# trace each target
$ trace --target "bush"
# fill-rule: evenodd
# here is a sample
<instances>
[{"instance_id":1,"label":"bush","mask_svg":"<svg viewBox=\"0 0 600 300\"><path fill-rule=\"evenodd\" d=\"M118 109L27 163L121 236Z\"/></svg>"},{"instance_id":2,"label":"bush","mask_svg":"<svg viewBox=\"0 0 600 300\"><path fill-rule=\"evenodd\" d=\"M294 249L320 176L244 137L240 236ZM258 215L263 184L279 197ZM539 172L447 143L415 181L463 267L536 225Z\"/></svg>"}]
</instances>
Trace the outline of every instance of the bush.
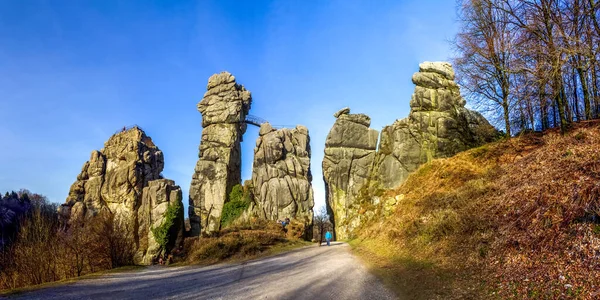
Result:
<instances>
[{"instance_id":1,"label":"bush","mask_svg":"<svg viewBox=\"0 0 600 300\"><path fill-rule=\"evenodd\" d=\"M49 203L44 199L32 200L33 204L31 210L22 221L19 231L13 244L0 252L0 289L10 289L56 281L117 267L133 263L134 246L131 237L131 227L126 223L117 221L110 213L97 215L94 219L80 220L73 220L66 230L60 230L56 205Z\"/></svg>"},{"instance_id":2,"label":"bush","mask_svg":"<svg viewBox=\"0 0 600 300\"><path fill-rule=\"evenodd\" d=\"M219 262L231 258L247 258L259 254L276 245L288 243L288 241L280 230L280 226L274 222L269 222L259 221L251 225L240 227L232 226L226 230L220 231L217 235L212 237L194 238L186 239L184 249L187 263L208 263Z\"/></svg>"},{"instance_id":3,"label":"bush","mask_svg":"<svg viewBox=\"0 0 600 300\"><path fill-rule=\"evenodd\" d=\"M229 201L225 203L222 213L221 218L221 227L223 228L229 226L233 222L239 218L245 210L249 207L251 200L250 192L249 189L244 190L243 186L239 184L233 187L229 195Z\"/></svg>"},{"instance_id":4,"label":"bush","mask_svg":"<svg viewBox=\"0 0 600 300\"><path fill-rule=\"evenodd\" d=\"M151 229L156 242L160 245L162 249L166 249L168 243L170 239L170 234L171 229L175 223L175 222L178 217L179 213L182 208L180 202L176 201L174 203L170 203L167 209L164 214L164 220L160 226L156 228Z\"/></svg>"}]
</instances>

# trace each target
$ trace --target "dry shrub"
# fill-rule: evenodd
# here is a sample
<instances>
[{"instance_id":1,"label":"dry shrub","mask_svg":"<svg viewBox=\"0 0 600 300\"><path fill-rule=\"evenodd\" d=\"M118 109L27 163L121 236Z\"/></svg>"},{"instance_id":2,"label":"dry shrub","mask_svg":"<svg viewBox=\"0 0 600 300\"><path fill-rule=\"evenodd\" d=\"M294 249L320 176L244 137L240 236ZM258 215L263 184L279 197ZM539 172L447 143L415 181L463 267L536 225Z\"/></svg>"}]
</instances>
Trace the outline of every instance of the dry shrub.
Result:
<instances>
[{"instance_id":1,"label":"dry shrub","mask_svg":"<svg viewBox=\"0 0 600 300\"><path fill-rule=\"evenodd\" d=\"M20 287L20 286L40 284L45 282L59 280L65 276L64 270L58 266L62 264L60 257L63 251L58 242L57 230L58 226L57 220L51 210L44 205L33 207L31 214L25 218L17 236L16 242L11 245L9 249L5 249L3 255L0 282L2 289Z\"/></svg>"},{"instance_id":2,"label":"dry shrub","mask_svg":"<svg viewBox=\"0 0 600 300\"><path fill-rule=\"evenodd\" d=\"M192 238L185 239L184 249L187 263L213 263L232 258L246 258L254 256L261 253L275 245L286 243L288 240L282 230L280 225L274 222L258 220L242 226L229 227L210 237Z\"/></svg>"},{"instance_id":3,"label":"dry shrub","mask_svg":"<svg viewBox=\"0 0 600 300\"><path fill-rule=\"evenodd\" d=\"M71 278L120 266L132 264L134 246L128 234L128 227L115 221L111 214L101 215L85 221L74 221L66 231L59 230L58 217L54 206L49 206L40 205L33 210L30 216L24 219L21 229L14 244L2 253L0 276L0 289L11 289Z\"/></svg>"}]
</instances>

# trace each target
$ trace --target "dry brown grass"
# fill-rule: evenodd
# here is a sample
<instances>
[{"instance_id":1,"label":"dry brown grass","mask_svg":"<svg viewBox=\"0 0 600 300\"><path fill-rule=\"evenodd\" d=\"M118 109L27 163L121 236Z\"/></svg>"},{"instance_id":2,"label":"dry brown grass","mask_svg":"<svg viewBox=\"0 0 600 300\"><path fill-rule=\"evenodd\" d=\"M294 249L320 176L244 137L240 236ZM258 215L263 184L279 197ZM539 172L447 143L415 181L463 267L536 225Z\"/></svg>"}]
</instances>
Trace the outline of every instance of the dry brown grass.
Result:
<instances>
[{"instance_id":1,"label":"dry brown grass","mask_svg":"<svg viewBox=\"0 0 600 300\"><path fill-rule=\"evenodd\" d=\"M591 299L600 296L600 219L600 130L597 122L587 122L579 125L564 136L553 130L543 135L532 134L488 145L462 153L448 159L440 159L423 166L395 191L387 191L388 195L404 195L392 217L365 227L353 245L399 292L412 299L451 298L576 298Z\"/></svg>"},{"instance_id":2,"label":"dry brown grass","mask_svg":"<svg viewBox=\"0 0 600 300\"><path fill-rule=\"evenodd\" d=\"M183 263L188 264L209 264L226 261L252 259L260 256L294 248L306 245L300 238L295 236L291 229L286 235L281 229L281 225L273 222L257 220L251 223L241 226L234 226L224 229L213 237L191 238L186 239L184 247L184 254L185 258Z\"/></svg>"}]
</instances>

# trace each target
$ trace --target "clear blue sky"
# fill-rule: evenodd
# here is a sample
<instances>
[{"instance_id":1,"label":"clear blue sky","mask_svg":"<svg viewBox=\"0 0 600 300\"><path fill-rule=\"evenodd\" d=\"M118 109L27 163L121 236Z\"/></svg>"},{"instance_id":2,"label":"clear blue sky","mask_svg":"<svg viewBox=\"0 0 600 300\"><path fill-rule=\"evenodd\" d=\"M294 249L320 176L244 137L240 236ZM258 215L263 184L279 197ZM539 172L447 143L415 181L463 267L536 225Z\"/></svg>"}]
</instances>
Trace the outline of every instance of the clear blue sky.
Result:
<instances>
[{"instance_id":1,"label":"clear blue sky","mask_svg":"<svg viewBox=\"0 0 600 300\"><path fill-rule=\"evenodd\" d=\"M201 131L201 116L195 107L205 91L208 76L227 69L253 93L252 113L276 124L302 124L308 127L311 135L313 184L317 205L324 204L324 187L321 170L325 138L335 119L331 114L348 105L354 113L365 113L372 117L372 128L379 129L408 114L410 97L414 89L411 78L421 61L447 60L452 55L449 43L457 30L455 2L447 0L379 1L292 1L106 1L51 1L7 0L0 3L0 191L25 189L46 195L53 201L63 203L70 187L93 149L101 149L110 135L125 125L139 124L165 154L164 176L174 180L182 187L187 207L187 193L197 158ZM259 130L249 126L243 145L243 179L250 179L254 144Z\"/></svg>"}]
</instances>

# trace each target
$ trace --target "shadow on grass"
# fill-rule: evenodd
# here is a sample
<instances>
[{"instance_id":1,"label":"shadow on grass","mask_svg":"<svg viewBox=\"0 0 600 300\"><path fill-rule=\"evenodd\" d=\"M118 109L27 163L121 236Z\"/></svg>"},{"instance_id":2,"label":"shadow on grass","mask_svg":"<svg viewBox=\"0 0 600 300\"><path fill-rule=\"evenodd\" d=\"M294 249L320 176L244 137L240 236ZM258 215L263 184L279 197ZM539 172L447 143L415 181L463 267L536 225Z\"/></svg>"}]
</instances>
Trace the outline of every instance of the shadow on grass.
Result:
<instances>
[{"instance_id":1,"label":"shadow on grass","mask_svg":"<svg viewBox=\"0 0 600 300\"><path fill-rule=\"evenodd\" d=\"M379 255L371 251L370 246L361 244L359 241L350 241L354 251L368 266L370 271L383 281L386 286L392 290L402 299L478 299L478 295L479 291L478 287L471 287L473 283L472 276L458 268L446 267L432 261L417 258L411 255L401 256L385 256Z\"/></svg>"}]
</instances>

